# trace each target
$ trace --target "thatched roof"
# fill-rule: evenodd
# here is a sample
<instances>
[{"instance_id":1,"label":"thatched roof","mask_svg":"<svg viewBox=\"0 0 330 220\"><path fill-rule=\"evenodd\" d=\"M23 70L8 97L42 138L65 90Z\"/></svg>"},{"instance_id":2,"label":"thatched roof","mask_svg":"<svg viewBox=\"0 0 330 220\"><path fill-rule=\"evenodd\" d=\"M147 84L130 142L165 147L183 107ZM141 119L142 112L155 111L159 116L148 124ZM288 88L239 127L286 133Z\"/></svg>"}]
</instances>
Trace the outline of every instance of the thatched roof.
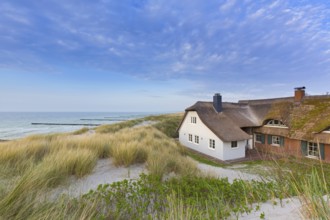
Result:
<instances>
[{"instance_id":1,"label":"thatched roof","mask_svg":"<svg viewBox=\"0 0 330 220\"><path fill-rule=\"evenodd\" d=\"M255 100L244 100L237 103L223 103L223 111L218 114L215 110L212 102L198 102L192 106L186 109L186 114L190 111L196 111L204 124L218 136L221 140L226 141L244 140L249 138L249 135L242 130L242 128L253 127L258 131L267 134L278 135L301 140L311 140L315 141L317 139L323 143L330 143L330 134L320 133L330 127L330 96L306 96L301 103L295 103L293 97L289 97L273 99ZM288 128L279 128L263 126L265 122L270 119L276 119L282 121Z\"/></svg>"},{"instance_id":2,"label":"thatched roof","mask_svg":"<svg viewBox=\"0 0 330 220\"><path fill-rule=\"evenodd\" d=\"M271 105L263 119L264 122L270 119L276 119L281 121L289 128L277 128L264 126L255 130L263 133L268 134L280 135L294 139L302 140L319 141L323 143L330 143L330 135L321 133L321 132L330 127L330 96L325 95L323 96L307 96L299 103L295 103L293 98L285 98L281 99L271 100Z\"/></svg>"},{"instance_id":3,"label":"thatched roof","mask_svg":"<svg viewBox=\"0 0 330 220\"><path fill-rule=\"evenodd\" d=\"M186 111L196 111L199 117L204 124L216 135L222 140L226 142L233 141L237 141L249 139L249 135L244 132L239 126L228 117L228 115L223 112L217 113L214 108L212 102L197 102L196 104L186 109Z\"/></svg>"}]
</instances>

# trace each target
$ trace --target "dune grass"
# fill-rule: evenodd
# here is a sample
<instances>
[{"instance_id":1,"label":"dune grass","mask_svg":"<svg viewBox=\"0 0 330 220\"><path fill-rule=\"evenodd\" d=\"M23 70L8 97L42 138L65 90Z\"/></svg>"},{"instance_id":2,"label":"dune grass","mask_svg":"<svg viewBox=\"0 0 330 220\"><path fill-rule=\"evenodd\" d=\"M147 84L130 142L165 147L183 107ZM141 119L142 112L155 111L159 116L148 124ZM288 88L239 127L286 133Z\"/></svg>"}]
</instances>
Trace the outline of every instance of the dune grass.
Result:
<instances>
[{"instance_id":1,"label":"dune grass","mask_svg":"<svg viewBox=\"0 0 330 220\"><path fill-rule=\"evenodd\" d=\"M139 124L140 123L144 121L144 119L137 119L133 120L130 120L118 123L106 125L102 125L95 128L96 133L104 134L107 133L114 133L121 130L121 129L128 128L132 127Z\"/></svg>"},{"instance_id":2,"label":"dune grass","mask_svg":"<svg viewBox=\"0 0 330 220\"><path fill-rule=\"evenodd\" d=\"M317 161L289 158L271 161L258 162L258 167L266 166L270 167L268 176L272 178L267 182L250 182L238 180L231 184L225 179L218 179L201 175L194 162L184 148L173 139L176 135L176 127L180 122L182 114L169 115L153 116L112 125L106 125L96 128L94 134L84 135L87 130L82 129L72 133L62 134L36 135L14 141L0 142L0 219L90 219L107 218L123 219L131 217L141 218L176 219L223 219L233 214L239 217L240 213L253 211L251 204L277 198L283 198L293 196L299 196L305 208L307 218L326 219L330 216L329 209L329 204L323 197L329 195L330 171L330 166ZM64 197L53 200L49 199L47 192L66 182L69 176L82 177L89 174L94 167L98 159L111 157L116 166L128 166L138 163L145 163L148 170L149 176L142 175L137 181L127 181L101 186L96 190L82 197L75 199ZM135 127L143 121L151 121L156 122L149 126ZM198 158L200 162L205 162L202 158Z\"/></svg>"},{"instance_id":3,"label":"dune grass","mask_svg":"<svg viewBox=\"0 0 330 220\"><path fill-rule=\"evenodd\" d=\"M90 173L93 169L98 159L111 157L117 166L128 166L138 163L145 163L150 173L160 179L165 175L172 172L178 175L192 175L197 173L196 164L185 156L183 148L175 141L154 127L150 126L132 128L146 119L139 119L108 126L100 126L93 135L83 135L89 130L84 128L72 133L62 134L36 135L17 140L0 143L0 219L23 219L32 218L39 219L43 216L53 216L52 212L66 216L90 216L85 209L78 204L72 212L64 208L60 209L58 207L68 205L67 202L59 201L51 202L47 201L47 192L66 182L69 176L75 176L79 178Z\"/></svg>"},{"instance_id":4,"label":"dune grass","mask_svg":"<svg viewBox=\"0 0 330 220\"><path fill-rule=\"evenodd\" d=\"M80 135L85 133L89 131L90 129L86 127L84 127L80 129L73 132L71 133L74 135Z\"/></svg>"},{"instance_id":5,"label":"dune grass","mask_svg":"<svg viewBox=\"0 0 330 220\"><path fill-rule=\"evenodd\" d=\"M298 196L302 205L302 213L306 219L330 219L330 202L329 198L330 180L330 164L324 163L320 160L307 159L303 158L295 158L291 156L267 163L269 167L269 174L278 184L287 197L292 196Z\"/></svg>"}]
</instances>

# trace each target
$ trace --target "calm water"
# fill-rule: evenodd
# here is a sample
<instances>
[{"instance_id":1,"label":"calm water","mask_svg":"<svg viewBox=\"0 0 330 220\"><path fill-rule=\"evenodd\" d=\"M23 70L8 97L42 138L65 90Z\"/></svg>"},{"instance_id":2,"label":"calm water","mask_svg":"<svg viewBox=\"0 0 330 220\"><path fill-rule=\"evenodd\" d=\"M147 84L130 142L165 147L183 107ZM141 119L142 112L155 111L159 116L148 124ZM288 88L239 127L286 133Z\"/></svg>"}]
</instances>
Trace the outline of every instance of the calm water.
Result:
<instances>
[{"instance_id":1,"label":"calm water","mask_svg":"<svg viewBox=\"0 0 330 220\"><path fill-rule=\"evenodd\" d=\"M122 113L118 112L116 113L112 112L110 113L102 112L104 113L86 112L44 112L40 113L36 112L0 112L0 139L7 140L23 137L33 134L41 134L61 132L65 132L77 130L83 127L92 127L94 126L74 125L76 126L68 125L33 125L30 123L47 123L70 124L110 124L131 119L140 118L149 115L156 114L154 113Z\"/></svg>"}]
</instances>

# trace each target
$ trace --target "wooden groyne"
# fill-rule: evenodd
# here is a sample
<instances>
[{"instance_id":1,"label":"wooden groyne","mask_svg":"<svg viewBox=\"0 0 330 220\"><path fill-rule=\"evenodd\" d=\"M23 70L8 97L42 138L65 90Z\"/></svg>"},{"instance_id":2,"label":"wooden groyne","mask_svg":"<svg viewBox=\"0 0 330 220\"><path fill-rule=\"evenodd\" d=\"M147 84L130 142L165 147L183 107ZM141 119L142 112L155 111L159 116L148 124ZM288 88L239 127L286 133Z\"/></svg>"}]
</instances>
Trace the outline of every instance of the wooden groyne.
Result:
<instances>
[{"instance_id":1,"label":"wooden groyne","mask_svg":"<svg viewBox=\"0 0 330 220\"><path fill-rule=\"evenodd\" d=\"M60 125L65 126L99 126L102 124L88 124L72 123L31 123L31 125L57 125L62 126Z\"/></svg>"},{"instance_id":2,"label":"wooden groyne","mask_svg":"<svg viewBox=\"0 0 330 220\"><path fill-rule=\"evenodd\" d=\"M86 121L123 121L125 120L117 119L81 119L79 120Z\"/></svg>"}]
</instances>

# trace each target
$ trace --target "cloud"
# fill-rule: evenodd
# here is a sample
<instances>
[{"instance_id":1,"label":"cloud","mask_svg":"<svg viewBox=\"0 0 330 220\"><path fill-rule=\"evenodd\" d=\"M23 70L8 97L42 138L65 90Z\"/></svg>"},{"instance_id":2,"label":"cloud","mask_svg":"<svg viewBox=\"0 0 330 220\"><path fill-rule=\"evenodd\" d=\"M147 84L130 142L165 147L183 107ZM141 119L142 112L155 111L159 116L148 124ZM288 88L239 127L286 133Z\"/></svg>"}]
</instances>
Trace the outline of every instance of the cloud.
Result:
<instances>
[{"instance_id":1,"label":"cloud","mask_svg":"<svg viewBox=\"0 0 330 220\"><path fill-rule=\"evenodd\" d=\"M0 45L0 49L11 56L2 55L0 65L26 69L30 66L49 66L55 68L60 63L65 66L73 68L78 65L86 68L99 69L111 73L115 73L151 80L187 79L207 85L204 89L223 87L234 82L245 85L259 83L293 81L296 77L308 78L311 72L326 77L330 69L330 35L329 24L330 14L328 6L308 1L297 4L279 0L275 1L244 1L238 2L234 0L207 2L201 0L183 1L168 0L122 1L101 1L95 2L85 1L81 3L60 0L30 4L22 4L5 1L2 5L8 5L2 9L0 29L2 33ZM29 28L20 28L28 24ZM56 65L51 60L56 59Z\"/></svg>"},{"instance_id":2,"label":"cloud","mask_svg":"<svg viewBox=\"0 0 330 220\"><path fill-rule=\"evenodd\" d=\"M232 9L236 2L236 0L228 0L220 6L220 10L224 12L229 11L231 9Z\"/></svg>"}]
</instances>

